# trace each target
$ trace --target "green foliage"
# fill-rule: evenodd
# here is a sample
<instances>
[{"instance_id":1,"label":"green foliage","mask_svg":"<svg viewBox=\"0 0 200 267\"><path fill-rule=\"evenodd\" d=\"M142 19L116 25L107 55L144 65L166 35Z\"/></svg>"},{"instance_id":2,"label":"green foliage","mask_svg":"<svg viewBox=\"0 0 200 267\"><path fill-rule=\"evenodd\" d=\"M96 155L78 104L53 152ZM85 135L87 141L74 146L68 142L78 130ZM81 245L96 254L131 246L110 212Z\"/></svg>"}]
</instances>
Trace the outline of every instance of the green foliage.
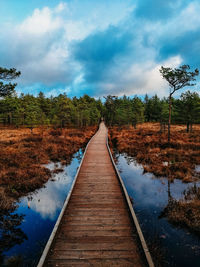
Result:
<instances>
[{"instance_id":1,"label":"green foliage","mask_svg":"<svg viewBox=\"0 0 200 267\"><path fill-rule=\"evenodd\" d=\"M192 124L196 123L200 123L200 96L197 94L199 93L193 92L188 91L186 92L181 94L181 95L180 99L176 101L175 107L177 114L177 121L179 121L181 123L185 123L187 127L186 129L188 133L189 131L189 127L191 132L192 130Z\"/></svg>"},{"instance_id":2,"label":"green foliage","mask_svg":"<svg viewBox=\"0 0 200 267\"><path fill-rule=\"evenodd\" d=\"M76 98L71 99L64 94L60 94L59 96L48 98L47 99L41 91L37 97L27 94L28 95L21 94L21 97L13 96L8 96L0 100L0 123L7 125L24 126L28 127L33 128L40 125L52 125L56 127L81 127L93 125L97 125L99 122L102 115L103 106L100 100L96 100L86 95L78 99Z\"/></svg>"},{"instance_id":3,"label":"green foliage","mask_svg":"<svg viewBox=\"0 0 200 267\"><path fill-rule=\"evenodd\" d=\"M192 82L199 73L197 69L193 72L189 72L189 65L183 65L178 69L174 69L161 67L160 71L164 79L167 80L171 88L169 101L165 98L161 99L156 95L149 98L147 94L143 100L136 96L132 98L126 96L120 97L109 95L105 98L105 104L99 99L97 100L87 95L85 95L79 98L75 97L71 99L65 93L58 96L47 98L41 91L37 97L29 94L26 95L22 94L18 98L14 93L15 84L0 82L0 123L5 125L26 126L32 129L37 126L42 125L58 127L84 127L92 125L97 125L103 116L108 126L116 125L120 126L125 125L133 125L135 128L138 123L147 122L160 122L162 126L167 123L169 116L172 116L172 122L186 123L187 127L187 131L192 129L192 123L200 123L200 98L198 94L189 91L181 95L181 99L177 100L172 98L172 94L177 90L185 86L194 86ZM7 82L20 76L21 73L16 71L16 69L10 69L0 68L0 79ZM169 104L175 107L172 111L168 108Z\"/></svg>"},{"instance_id":4,"label":"green foliage","mask_svg":"<svg viewBox=\"0 0 200 267\"><path fill-rule=\"evenodd\" d=\"M144 107L143 103L139 97L135 96L132 101L133 116L132 120L133 122L133 126L134 124L135 128L137 123L142 123L144 120Z\"/></svg>"},{"instance_id":5,"label":"green foliage","mask_svg":"<svg viewBox=\"0 0 200 267\"><path fill-rule=\"evenodd\" d=\"M32 128L41 125L47 126L50 125L57 127L83 127L98 124L102 116L108 125L132 125L136 127L137 123L148 122L159 122L165 125L168 121L169 112L168 105L168 100L165 98L161 99L156 95L150 98L146 95L143 101L138 97L136 96L132 98L124 96L121 98L114 96L107 96L104 105L100 99L96 100L86 95L82 97L78 98L75 97L71 99L64 94L55 97L47 98L41 92L37 97L27 94L28 95L21 94L20 98L16 96L8 96L0 100L0 123L5 125L26 126ZM189 91L181 95L180 99L177 100L172 98L172 103L173 107L172 114L172 122L185 124L190 126L194 123L200 123L200 98L198 93L192 93Z\"/></svg>"},{"instance_id":6,"label":"green foliage","mask_svg":"<svg viewBox=\"0 0 200 267\"><path fill-rule=\"evenodd\" d=\"M16 78L20 76L21 73L16 71L16 69L12 68L13 69L8 69L0 67L0 80L6 81L9 81ZM17 84L15 82L14 84L10 83L11 82L5 84L1 81L0 82L0 97L5 97L13 94L11 93L14 93L14 90Z\"/></svg>"},{"instance_id":7,"label":"green foliage","mask_svg":"<svg viewBox=\"0 0 200 267\"><path fill-rule=\"evenodd\" d=\"M168 67L161 67L160 72L164 80L165 79L167 81L170 87L169 100L169 110L168 129L168 142L170 142L170 129L171 121L172 99L172 95L178 90L186 86L193 86L196 84L192 83L192 82L196 80L194 77L199 75L199 70L197 69L196 68L194 72L190 72L190 66L188 65L183 65L178 68L173 69Z\"/></svg>"},{"instance_id":8,"label":"green foliage","mask_svg":"<svg viewBox=\"0 0 200 267\"><path fill-rule=\"evenodd\" d=\"M104 116L105 120L108 125L134 125L134 127L137 123L145 121L144 120L144 105L141 99L136 96L132 99L128 97L124 96L122 97L124 98L117 98L119 97L108 95L110 96L105 97L106 100L105 105Z\"/></svg>"},{"instance_id":9,"label":"green foliage","mask_svg":"<svg viewBox=\"0 0 200 267\"><path fill-rule=\"evenodd\" d=\"M192 82L196 80L194 77L199 75L199 70L197 69L196 68L194 72L190 72L190 66L188 65L183 65L178 68L173 69L168 67L161 67L160 72L162 76L169 84L170 88L172 88L172 91L170 91L171 96L175 91L176 91L186 86L193 86L196 84L192 83Z\"/></svg>"},{"instance_id":10,"label":"green foliage","mask_svg":"<svg viewBox=\"0 0 200 267\"><path fill-rule=\"evenodd\" d=\"M114 96L110 95L104 98L106 99L104 106L103 112L106 123L110 126L113 125L131 125L135 126L139 123L146 121L147 122L159 122L164 125L168 123L169 113L169 101L165 98L161 99L156 95L149 98L147 94L143 101L136 96L132 99L125 96L121 98ZM200 123L200 109L199 94L187 92L181 96L180 100L177 100L171 97L171 103L174 108L172 111L172 123L187 123L189 117L192 123ZM190 101L189 102L188 98L192 94L192 104L189 105Z\"/></svg>"}]
</instances>

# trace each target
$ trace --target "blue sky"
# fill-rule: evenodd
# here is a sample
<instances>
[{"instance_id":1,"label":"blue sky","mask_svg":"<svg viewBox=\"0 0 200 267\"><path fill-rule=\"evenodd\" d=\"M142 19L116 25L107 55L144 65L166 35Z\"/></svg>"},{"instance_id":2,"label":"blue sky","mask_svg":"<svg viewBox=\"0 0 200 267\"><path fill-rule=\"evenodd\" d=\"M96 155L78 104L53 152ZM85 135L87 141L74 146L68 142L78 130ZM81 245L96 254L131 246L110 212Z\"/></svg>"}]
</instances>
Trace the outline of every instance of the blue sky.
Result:
<instances>
[{"instance_id":1,"label":"blue sky","mask_svg":"<svg viewBox=\"0 0 200 267\"><path fill-rule=\"evenodd\" d=\"M86 93L95 97L101 97L108 94L119 95L141 95L147 94L152 95L157 94L161 97L168 95L168 85L160 76L159 69L162 65L175 68L183 64L189 64L192 69L200 67L200 1L172 0L165 1L161 0L70 0L66 1L50 0L0 0L0 65L7 68L14 67L21 71L22 75L18 80L17 92L36 94L42 90L47 96L65 93L70 96L80 96ZM199 91L199 81L197 85L189 90Z\"/></svg>"}]
</instances>

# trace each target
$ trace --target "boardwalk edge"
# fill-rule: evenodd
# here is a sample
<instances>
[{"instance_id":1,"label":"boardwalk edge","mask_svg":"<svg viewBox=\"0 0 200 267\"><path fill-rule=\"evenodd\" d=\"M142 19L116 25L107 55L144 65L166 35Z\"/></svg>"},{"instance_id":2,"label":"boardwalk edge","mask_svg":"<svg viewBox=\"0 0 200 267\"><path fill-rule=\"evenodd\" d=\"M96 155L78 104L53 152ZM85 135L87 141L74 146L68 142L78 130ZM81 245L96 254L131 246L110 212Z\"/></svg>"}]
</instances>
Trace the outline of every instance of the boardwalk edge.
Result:
<instances>
[{"instance_id":1,"label":"boardwalk edge","mask_svg":"<svg viewBox=\"0 0 200 267\"><path fill-rule=\"evenodd\" d=\"M106 142L110 157L116 173L119 180L125 196L130 212L132 218L135 226L141 243L146 259L147 263L148 263L149 267L155 267L149 250L145 240L141 229L139 223L132 205L130 199L123 181L115 163L109 146L108 141L108 134L107 137L107 142Z\"/></svg>"},{"instance_id":2,"label":"boardwalk edge","mask_svg":"<svg viewBox=\"0 0 200 267\"><path fill-rule=\"evenodd\" d=\"M65 210L66 209L71 196L73 190L78 176L84 159L86 152L90 143L98 131L97 129L97 131L92 137L87 144L87 145L84 152L83 157L82 156L81 162L76 173L76 175L73 182L70 190L65 201L61 211L54 227L46 245L44 251L43 249L43 253L41 256L38 264L37 267L42 267L44 263L50 249L50 248L55 236L61 221Z\"/></svg>"}]
</instances>

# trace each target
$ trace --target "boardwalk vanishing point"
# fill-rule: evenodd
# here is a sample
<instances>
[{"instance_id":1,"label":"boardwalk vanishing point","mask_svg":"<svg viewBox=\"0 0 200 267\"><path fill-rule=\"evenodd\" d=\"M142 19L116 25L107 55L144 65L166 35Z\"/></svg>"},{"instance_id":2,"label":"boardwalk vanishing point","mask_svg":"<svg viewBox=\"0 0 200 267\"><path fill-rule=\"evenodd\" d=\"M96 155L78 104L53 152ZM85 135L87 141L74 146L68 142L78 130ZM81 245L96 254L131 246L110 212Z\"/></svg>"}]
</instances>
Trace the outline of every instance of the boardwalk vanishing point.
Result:
<instances>
[{"instance_id":1,"label":"boardwalk vanishing point","mask_svg":"<svg viewBox=\"0 0 200 267\"><path fill-rule=\"evenodd\" d=\"M93 137L88 144L71 190L69 194L40 260L38 266L53 267L78 266L82 267L89 266L121 266L125 267L132 266L138 267L143 266L148 266L153 267L154 265L147 247L125 188L112 158L107 142L107 130L105 124L102 122L97 133Z\"/></svg>"}]
</instances>

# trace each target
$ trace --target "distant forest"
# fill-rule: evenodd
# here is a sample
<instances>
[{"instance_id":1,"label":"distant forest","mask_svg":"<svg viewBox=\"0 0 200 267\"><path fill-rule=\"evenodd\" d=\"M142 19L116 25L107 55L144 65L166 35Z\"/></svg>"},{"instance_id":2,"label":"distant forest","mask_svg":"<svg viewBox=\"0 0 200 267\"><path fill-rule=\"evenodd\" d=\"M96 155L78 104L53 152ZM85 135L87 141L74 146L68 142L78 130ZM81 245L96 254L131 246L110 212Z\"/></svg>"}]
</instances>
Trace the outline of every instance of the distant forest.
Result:
<instances>
[{"instance_id":1,"label":"distant forest","mask_svg":"<svg viewBox=\"0 0 200 267\"><path fill-rule=\"evenodd\" d=\"M71 99L64 94L54 97L46 97L41 91L37 97L28 94L26 95L22 94L19 97L15 95L4 97L0 99L0 124L5 126L10 125L18 127L20 126L31 127L43 126L66 127L83 127L98 124L102 116L104 118L108 126L116 125L120 126L125 125L132 125L136 127L138 123L147 122L160 122L163 127L168 123L169 110L168 105L168 98L163 98L161 99L156 95L150 98L147 94L143 100L136 96L131 98L126 96L121 97L111 96L112 95L107 96L103 102L99 99L97 100L87 95L79 98L75 97ZM172 123L186 124L186 131L191 131L194 123L200 123L200 98L199 93L187 91L181 95L179 99L172 98Z\"/></svg>"}]
</instances>

